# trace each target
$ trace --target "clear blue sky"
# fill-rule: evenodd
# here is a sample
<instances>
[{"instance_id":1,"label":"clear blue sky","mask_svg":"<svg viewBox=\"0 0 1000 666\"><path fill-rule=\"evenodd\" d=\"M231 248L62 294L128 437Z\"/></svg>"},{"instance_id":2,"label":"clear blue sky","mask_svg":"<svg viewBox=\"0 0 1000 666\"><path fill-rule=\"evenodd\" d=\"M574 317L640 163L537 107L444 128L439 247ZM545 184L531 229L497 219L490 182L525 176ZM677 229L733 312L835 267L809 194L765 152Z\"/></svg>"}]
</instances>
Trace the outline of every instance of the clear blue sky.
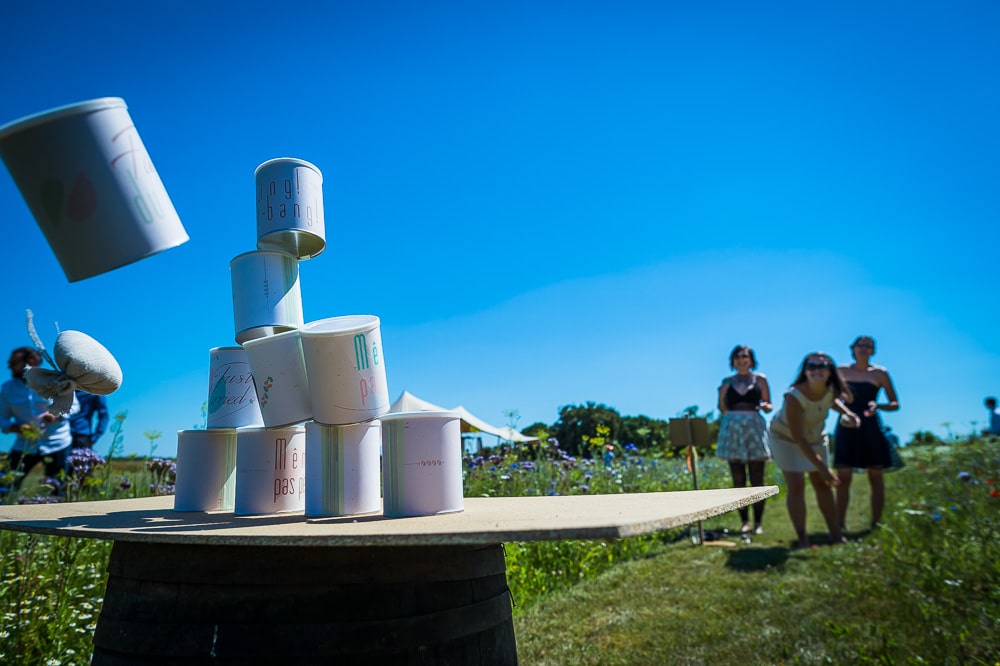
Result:
<instances>
[{"instance_id":1,"label":"clear blue sky","mask_svg":"<svg viewBox=\"0 0 1000 666\"><path fill-rule=\"evenodd\" d=\"M291 155L315 163L323 171L328 249L300 266L305 320L368 312L380 316L391 398L405 390L448 408L459 404L499 426L505 409L519 409L521 424L556 421L560 405L602 401L625 414L669 418L690 404L711 409L733 344L751 344L777 393L790 382L803 355L822 348L844 363L855 335L872 334L898 388L902 409L886 419L904 437L917 430L967 432L984 421L983 396L1000 393L998 290L1000 11L993 2L838 3L824 8L796 2L661 3L624 1L609 3L262 2L6 3L0 31L0 123L64 104L110 95L124 98L191 240L177 249L79 283L68 283L7 172L0 170L0 210L8 287L0 307L0 349L25 344L24 310L32 308L41 335L51 346L58 326L88 332L117 355L125 373L123 388L108 398L113 411L127 410L126 450L145 452L144 430L161 430L160 453L173 454L176 430L199 424L208 389L209 348L234 344L229 260L256 247L254 168L267 159Z\"/></svg>"}]
</instances>

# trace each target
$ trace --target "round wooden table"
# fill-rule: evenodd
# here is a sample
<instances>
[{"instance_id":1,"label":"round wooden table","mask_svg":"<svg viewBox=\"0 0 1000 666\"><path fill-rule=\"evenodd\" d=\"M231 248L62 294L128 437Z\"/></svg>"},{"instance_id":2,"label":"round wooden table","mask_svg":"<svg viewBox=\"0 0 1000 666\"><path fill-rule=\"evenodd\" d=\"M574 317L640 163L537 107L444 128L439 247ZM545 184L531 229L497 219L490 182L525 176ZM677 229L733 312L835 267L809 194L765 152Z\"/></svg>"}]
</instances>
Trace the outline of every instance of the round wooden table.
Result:
<instances>
[{"instance_id":1,"label":"round wooden table","mask_svg":"<svg viewBox=\"0 0 1000 666\"><path fill-rule=\"evenodd\" d=\"M777 487L630 494L504 498L466 498L464 512L427 517L390 519L378 514L307 520L301 513L241 516L226 512L174 512L172 497L44 505L0 506L0 529L64 536L113 540L108 583L96 630L93 664L397 664L517 664L517 655L502 546L503 542L575 539L616 539L678 527L737 509L778 493Z\"/></svg>"}]
</instances>

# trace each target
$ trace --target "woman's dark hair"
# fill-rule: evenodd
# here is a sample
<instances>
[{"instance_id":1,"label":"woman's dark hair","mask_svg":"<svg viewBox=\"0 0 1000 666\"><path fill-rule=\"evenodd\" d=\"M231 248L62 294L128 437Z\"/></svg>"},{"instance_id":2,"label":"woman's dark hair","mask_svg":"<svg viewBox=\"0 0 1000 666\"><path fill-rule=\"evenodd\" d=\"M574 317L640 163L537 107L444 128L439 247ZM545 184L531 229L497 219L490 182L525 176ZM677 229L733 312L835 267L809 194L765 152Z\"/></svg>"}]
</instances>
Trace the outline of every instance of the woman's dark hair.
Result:
<instances>
[{"instance_id":1,"label":"woman's dark hair","mask_svg":"<svg viewBox=\"0 0 1000 666\"><path fill-rule=\"evenodd\" d=\"M731 369L735 370L736 368L735 360L738 353L744 351L748 352L751 362L750 369L754 371L757 367L757 363L754 351L749 346L743 345L736 345L731 352L729 359Z\"/></svg>"},{"instance_id":2,"label":"woman's dark hair","mask_svg":"<svg viewBox=\"0 0 1000 666\"><path fill-rule=\"evenodd\" d=\"M37 366L41 364L41 356L35 348L25 346L14 349L11 353L11 356L15 355L19 355L26 364L30 366Z\"/></svg>"},{"instance_id":3,"label":"woman's dark hair","mask_svg":"<svg viewBox=\"0 0 1000 666\"><path fill-rule=\"evenodd\" d=\"M855 346L859 343L863 341L867 341L871 343L873 356L876 350L876 345L875 340L872 336L866 335L860 335L852 342L850 347L853 358L854 355L853 350Z\"/></svg>"},{"instance_id":4,"label":"woman's dark hair","mask_svg":"<svg viewBox=\"0 0 1000 666\"><path fill-rule=\"evenodd\" d=\"M797 376L792 385L796 385L807 381L806 372L806 365L810 357L818 356L824 358L830 367L827 386L832 387L834 392L834 397L844 396L849 403L853 398L851 392L846 382L843 378L835 362L829 354L821 351L816 351L808 354L802 360Z\"/></svg>"}]
</instances>

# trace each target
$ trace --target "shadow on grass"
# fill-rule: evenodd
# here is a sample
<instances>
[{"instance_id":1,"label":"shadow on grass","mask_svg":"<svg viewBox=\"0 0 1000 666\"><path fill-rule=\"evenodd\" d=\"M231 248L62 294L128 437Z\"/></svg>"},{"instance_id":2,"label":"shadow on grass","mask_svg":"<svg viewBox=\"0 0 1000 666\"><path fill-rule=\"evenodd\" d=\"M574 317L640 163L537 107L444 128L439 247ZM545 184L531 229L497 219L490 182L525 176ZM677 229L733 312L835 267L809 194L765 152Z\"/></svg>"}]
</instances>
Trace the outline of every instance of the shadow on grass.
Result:
<instances>
[{"instance_id":1,"label":"shadow on grass","mask_svg":"<svg viewBox=\"0 0 1000 666\"><path fill-rule=\"evenodd\" d=\"M763 548L741 548L730 551L726 566L731 569L748 572L764 570L770 567L777 567L785 563L789 555L789 549L785 547L774 546Z\"/></svg>"}]
</instances>

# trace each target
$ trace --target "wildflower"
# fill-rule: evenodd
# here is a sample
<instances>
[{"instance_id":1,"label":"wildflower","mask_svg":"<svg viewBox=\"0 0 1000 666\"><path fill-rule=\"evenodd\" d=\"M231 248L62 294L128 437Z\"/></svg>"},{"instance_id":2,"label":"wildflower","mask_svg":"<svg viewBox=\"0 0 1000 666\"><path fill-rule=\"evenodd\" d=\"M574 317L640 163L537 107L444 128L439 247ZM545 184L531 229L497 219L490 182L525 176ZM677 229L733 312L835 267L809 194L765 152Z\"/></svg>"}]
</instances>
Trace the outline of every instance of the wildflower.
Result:
<instances>
[{"instance_id":1,"label":"wildflower","mask_svg":"<svg viewBox=\"0 0 1000 666\"><path fill-rule=\"evenodd\" d=\"M1000 497L1000 492L996 489L991 489L989 493L990 497L995 498L996 498Z\"/></svg>"},{"instance_id":2,"label":"wildflower","mask_svg":"<svg viewBox=\"0 0 1000 666\"><path fill-rule=\"evenodd\" d=\"M936 521L940 521L941 519L941 515L937 513L936 513L931 517Z\"/></svg>"},{"instance_id":3,"label":"wildflower","mask_svg":"<svg viewBox=\"0 0 1000 666\"><path fill-rule=\"evenodd\" d=\"M960 481L967 482L971 480L971 474L966 471L960 471L958 475L958 480Z\"/></svg>"},{"instance_id":4,"label":"wildflower","mask_svg":"<svg viewBox=\"0 0 1000 666\"><path fill-rule=\"evenodd\" d=\"M585 493L590 491L590 487L589 486L584 484L585 485L580 485L579 488L580 491Z\"/></svg>"}]
</instances>

